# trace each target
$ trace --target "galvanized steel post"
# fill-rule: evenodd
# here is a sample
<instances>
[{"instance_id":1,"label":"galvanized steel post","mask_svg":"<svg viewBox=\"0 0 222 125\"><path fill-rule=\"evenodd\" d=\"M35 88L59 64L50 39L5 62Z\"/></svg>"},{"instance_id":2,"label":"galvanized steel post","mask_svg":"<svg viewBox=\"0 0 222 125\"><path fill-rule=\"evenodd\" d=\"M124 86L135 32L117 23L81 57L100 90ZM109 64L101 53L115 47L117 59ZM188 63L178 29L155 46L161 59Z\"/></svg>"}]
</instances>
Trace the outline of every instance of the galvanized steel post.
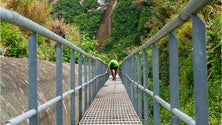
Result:
<instances>
[{"instance_id":1,"label":"galvanized steel post","mask_svg":"<svg viewBox=\"0 0 222 125\"><path fill-rule=\"evenodd\" d=\"M96 91L95 79L92 83L92 99L96 98L95 97ZM92 63L92 76L93 80L95 76L96 71L95 73L95 60L93 58Z\"/></svg>"},{"instance_id":2,"label":"galvanized steel post","mask_svg":"<svg viewBox=\"0 0 222 125\"><path fill-rule=\"evenodd\" d=\"M99 75L98 74L98 70L99 72L98 67L98 60L95 60L95 76ZM98 92L98 79L95 79L95 96L93 97L96 97L96 93Z\"/></svg>"},{"instance_id":3,"label":"galvanized steel post","mask_svg":"<svg viewBox=\"0 0 222 125\"><path fill-rule=\"evenodd\" d=\"M174 125L179 125L179 121L178 117L175 116L172 112L173 109L175 108L179 109L179 89L178 68L178 53L177 40L175 36L171 31L169 34L169 68L170 84L170 100L171 116L171 124Z\"/></svg>"},{"instance_id":4,"label":"galvanized steel post","mask_svg":"<svg viewBox=\"0 0 222 125\"><path fill-rule=\"evenodd\" d=\"M38 43L37 37L37 33L34 32L33 35L30 36L28 40L28 54L29 58L28 63L28 70L29 92L29 110L34 109L35 109L37 114L33 116L29 119L30 123L30 125L38 125L38 91L37 74L37 65L38 67L37 60L37 41Z\"/></svg>"},{"instance_id":5,"label":"galvanized steel post","mask_svg":"<svg viewBox=\"0 0 222 125\"><path fill-rule=\"evenodd\" d=\"M79 90L79 101L78 99L79 103L79 122L81 120L82 116L82 55L81 52L78 58L78 78L79 86L81 86L81 88Z\"/></svg>"},{"instance_id":6,"label":"galvanized steel post","mask_svg":"<svg viewBox=\"0 0 222 125\"><path fill-rule=\"evenodd\" d=\"M130 60L130 64L131 70L129 73L130 78L132 79L133 77L133 58L131 56ZM130 94L132 103L134 99L133 97L134 95L134 90L132 89L134 89L133 85L134 87L133 82L132 84L130 80L130 83L131 95Z\"/></svg>"},{"instance_id":7,"label":"galvanized steel post","mask_svg":"<svg viewBox=\"0 0 222 125\"><path fill-rule=\"evenodd\" d=\"M144 65L143 72L144 70L143 76L143 78L144 82L143 80L144 89L148 89L148 55L146 51L147 50L143 50L144 58ZM148 112L149 108L147 107L149 106L148 103L149 105L148 98L148 94L146 93L144 93L144 125L149 125L149 116Z\"/></svg>"},{"instance_id":8,"label":"galvanized steel post","mask_svg":"<svg viewBox=\"0 0 222 125\"><path fill-rule=\"evenodd\" d=\"M196 121L196 125L208 125L208 94L207 75L207 70L206 51L206 40L205 25L203 21L195 14L192 19L193 27L192 27L193 47L193 55L194 81L194 85L195 105L195 109Z\"/></svg>"},{"instance_id":9,"label":"galvanized steel post","mask_svg":"<svg viewBox=\"0 0 222 125\"><path fill-rule=\"evenodd\" d=\"M84 113L86 111L87 107L87 99L88 101L87 97L87 93L88 85L86 84L84 87ZM85 57L84 60L84 83L87 83L87 74L88 74L87 71L87 57Z\"/></svg>"},{"instance_id":10,"label":"galvanized steel post","mask_svg":"<svg viewBox=\"0 0 222 125\"><path fill-rule=\"evenodd\" d=\"M71 83L70 88L72 90L74 90L74 91L71 95L70 100L71 100L70 109L71 110L70 113L70 123L71 125L75 125L75 58L75 54L74 50L71 51L70 60L70 79Z\"/></svg>"},{"instance_id":11,"label":"galvanized steel post","mask_svg":"<svg viewBox=\"0 0 222 125\"><path fill-rule=\"evenodd\" d=\"M101 72L102 66L100 62L98 61L97 71L98 70L97 72L99 73L97 73L98 75L102 73ZM99 91L102 84L101 77L99 77L98 80L98 88L97 93Z\"/></svg>"},{"instance_id":12,"label":"galvanized steel post","mask_svg":"<svg viewBox=\"0 0 222 125\"><path fill-rule=\"evenodd\" d=\"M56 51L56 95L61 97L63 96L62 93L63 93L62 90L62 44L57 44ZM62 125L63 121L62 120L62 113L63 115L62 109L63 105L62 107L62 100L60 100L57 104L57 125Z\"/></svg>"},{"instance_id":13,"label":"galvanized steel post","mask_svg":"<svg viewBox=\"0 0 222 125\"><path fill-rule=\"evenodd\" d=\"M92 100L92 82L91 84L92 76L92 59L90 59L89 62L89 78L90 82L89 87L89 101L88 106L91 104Z\"/></svg>"},{"instance_id":14,"label":"galvanized steel post","mask_svg":"<svg viewBox=\"0 0 222 125\"><path fill-rule=\"evenodd\" d=\"M138 114L141 121L142 119L142 92L141 91L137 86L138 90L138 101L137 99L138 103ZM137 74L138 76L137 81L138 85L141 85L141 58L138 52L137 57Z\"/></svg>"},{"instance_id":15,"label":"galvanized steel post","mask_svg":"<svg viewBox=\"0 0 222 125\"><path fill-rule=\"evenodd\" d=\"M134 106L136 112L138 113L137 102L137 87L134 83L134 88L133 86L134 92L134 98L133 102ZM136 76L136 58L137 57L133 56L133 81L135 82L137 77Z\"/></svg>"},{"instance_id":16,"label":"galvanized steel post","mask_svg":"<svg viewBox=\"0 0 222 125\"><path fill-rule=\"evenodd\" d=\"M127 74L127 60L126 60L123 65L123 72ZM126 82L126 78L124 77L123 76L122 81L125 87L127 92L128 92L128 88L126 84L128 84Z\"/></svg>"},{"instance_id":17,"label":"galvanized steel post","mask_svg":"<svg viewBox=\"0 0 222 125\"><path fill-rule=\"evenodd\" d=\"M99 67L98 67L100 71L99 74L101 74L106 71L104 69L104 64L103 66L102 62L99 62ZM103 77L101 77L100 80L99 85L100 83L99 89L102 88L103 84ZM100 69L100 67L101 67L101 68Z\"/></svg>"},{"instance_id":18,"label":"galvanized steel post","mask_svg":"<svg viewBox=\"0 0 222 125\"><path fill-rule=\"evenodd\" d=\"M129 77L131 70L130 72L131 67L130 69L131 64L130 66L130 60L128 59L126 63L126 72L128 77ZM131 89L130 85L131 85L128 79L126 77L125 80L126 78L126 82L128 89L128 94L130 97L131 93Z\"/></svg>"},{"instance_id":19,"label":"galvanized steel post","mask_svg":"<svg viewBox=\"0 0 222 125\"><path fill-rule=\"evenodd\" d=\"M122 73L128 76L126 77L125 75L122 79L124 80L125 87L130 98L132 97L130 97L131 93L131 89L130 86L131 84L128 78L126 78L130 76L129 75L131 71L130 70L130 66L131 66L128 58L124 63L122 69L124 72Z\"/></svg>"},{"instance_id":20,"label":"galvanized steel post","mask_svg":"<svg viewBox=\"0 0 222 125\"><path fill-rule=\"evenodd\" d=\"M156 45L154 43L153 46L152 59L153 75L153 93L155 97L156 95L159 96L159 58L158 49ZM154 99L153 101L154 101L153 107L154 113L154 125L159 125L160 123L160 107L158 102Z\"/></svg>"},{"instance_id":21,"label":"galvanized steel post","mask_svg":"<svg viewBox=\"0 0 222 125\"><path fill-rule=\"evenodd\" d=\"M102 68L102 66L100 62L98 60L98 68L97 66L98 71L98 75L101 74ZM99 91L102 85L101 77L99 77L98 82L98 88L97 93Z\"/></svg>"}]
</instances>

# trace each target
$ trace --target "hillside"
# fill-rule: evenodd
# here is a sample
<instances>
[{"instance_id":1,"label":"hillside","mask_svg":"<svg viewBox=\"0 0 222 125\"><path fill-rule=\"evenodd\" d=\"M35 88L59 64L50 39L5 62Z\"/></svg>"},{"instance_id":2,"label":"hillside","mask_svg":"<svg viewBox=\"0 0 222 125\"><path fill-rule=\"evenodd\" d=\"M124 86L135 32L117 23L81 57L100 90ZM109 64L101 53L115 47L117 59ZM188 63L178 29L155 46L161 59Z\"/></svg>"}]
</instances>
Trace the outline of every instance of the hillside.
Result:
<instances>
[{"instance_id":1,"label":"hillside","mask_svg":"<svg viewBox=\"0 0 222 125\"><path fill-rule=\"evenodd\" d=\"M97 31L95 39L98 40L98 46L95 48L99 51L98 52L102 53L103 46L104 42L109 36L110 34L111 36L112 31L111 20L111 16L112 12L115 8L117 4L117 0L114 0L113 2L109 4L107 10L105 12L105 14L104 14L102 19L99 25L99 27Z\"/></svg>"}]
</instances>

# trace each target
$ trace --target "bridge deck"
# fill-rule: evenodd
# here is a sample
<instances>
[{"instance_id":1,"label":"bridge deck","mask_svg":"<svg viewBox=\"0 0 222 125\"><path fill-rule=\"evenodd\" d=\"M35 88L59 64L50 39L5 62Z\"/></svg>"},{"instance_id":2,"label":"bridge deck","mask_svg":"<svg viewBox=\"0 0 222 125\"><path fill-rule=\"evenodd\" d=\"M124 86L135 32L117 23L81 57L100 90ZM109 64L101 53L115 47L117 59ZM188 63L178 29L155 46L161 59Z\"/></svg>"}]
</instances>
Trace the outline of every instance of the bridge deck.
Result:
<instances>
[{"instance_id":1,"label":"bridge deck","mask_svg":"<svg viewBox=\"0 0 222 125\"><path fill-rule=\"evenodd\" d=\"M98 93L97 95L90 106L87 110L79 124L80 125L87 125L91 124L102 125L114 125L112 124L119 125L127 125L131 124L136 125L142 125L142 123L137 115L127 94L126 90L121 81L118 77L116 81L112 81L111 79L108 80Z\"/></svg>"}]
</instances>

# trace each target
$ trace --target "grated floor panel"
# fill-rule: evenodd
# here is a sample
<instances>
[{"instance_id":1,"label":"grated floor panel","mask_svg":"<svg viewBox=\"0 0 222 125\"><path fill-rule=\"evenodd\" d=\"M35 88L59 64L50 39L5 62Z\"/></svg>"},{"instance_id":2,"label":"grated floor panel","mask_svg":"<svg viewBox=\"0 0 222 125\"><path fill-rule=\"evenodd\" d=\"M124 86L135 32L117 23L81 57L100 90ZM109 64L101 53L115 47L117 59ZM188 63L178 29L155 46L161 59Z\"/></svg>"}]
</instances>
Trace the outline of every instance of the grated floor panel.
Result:
<instances>
[{"instance_id":1,"label":"grated floor panel","mask_svg":"<svg viewBox=\"0 0 222 125\"><path fill-rule=\"evenodd\" d=\"M79 125L142 125L142 123L136 113L129 98L125 89L125 88L121 82L122 81L118 78L115 82L110 79L108 80L104 86L100 90L90 106L85 113L80 122Z\"/></svg>"}]
</instances>

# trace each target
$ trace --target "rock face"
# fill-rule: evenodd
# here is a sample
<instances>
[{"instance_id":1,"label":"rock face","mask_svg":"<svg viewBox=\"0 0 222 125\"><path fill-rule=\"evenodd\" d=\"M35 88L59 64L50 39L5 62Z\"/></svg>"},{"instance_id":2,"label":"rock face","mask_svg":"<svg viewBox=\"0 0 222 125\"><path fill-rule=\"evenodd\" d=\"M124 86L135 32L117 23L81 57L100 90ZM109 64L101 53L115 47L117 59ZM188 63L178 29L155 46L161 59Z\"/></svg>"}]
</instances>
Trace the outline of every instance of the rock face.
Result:
<instances>
[{"instance_id":1,"label":"rock face","mask_svg":"<svg viewBox=\"0 0 222 125\"><path fill-rule=\"evenodd\" d=\"M0 100L1 108L0 106L1 114L1 121L0 119L2 125L8 120L17 116L27 111L28 109L28 60L26 59L0 57L0 92L1 92L0 96ZM51 62L42 61L38 61L38 105L44 104L46 102L56 97L56 64ZM54 105L39 113L39 125L50 125L56 124L56 103ZM70 71L69 64L63 64L63 93L70 90L70 74L69 76ZM69 124L70 118L70 105L69 96L63 100L63 124ZM77 100L78 93L76 93L76 98ZM27 121L22 124L26 124L29 122ZM76 79L76 87L78 83ZM77 79L78 74L75 74ZM76 65L76 70L78 69ZM79 105L76 105L76 109L77 107ZM79 118L76 118L76 122L77 120Z\"/></svg>"}]
</instances>

